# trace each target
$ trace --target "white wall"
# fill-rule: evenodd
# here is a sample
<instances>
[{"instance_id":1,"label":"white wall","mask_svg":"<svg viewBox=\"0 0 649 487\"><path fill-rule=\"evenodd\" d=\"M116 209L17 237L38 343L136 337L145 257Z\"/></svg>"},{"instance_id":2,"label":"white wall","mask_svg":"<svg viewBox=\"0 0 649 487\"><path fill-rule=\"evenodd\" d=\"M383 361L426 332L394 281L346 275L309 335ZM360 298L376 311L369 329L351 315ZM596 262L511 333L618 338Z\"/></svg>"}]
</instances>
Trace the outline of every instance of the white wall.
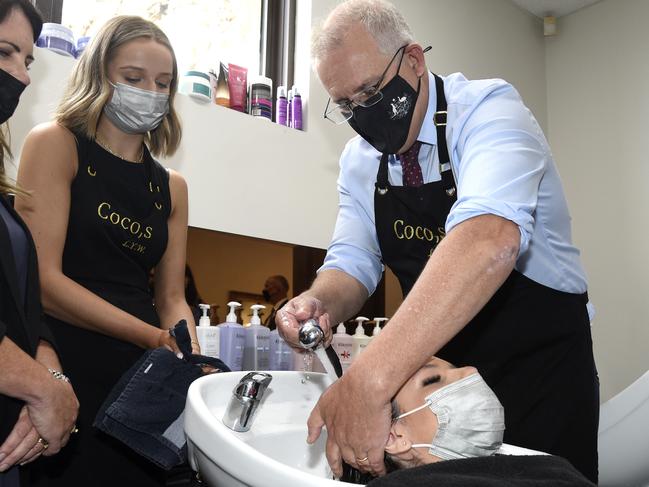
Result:
<instances>
[{"instance_id":1,"label":"white wall","mask_svg":"<svg viewBox=\"0 0 649 487\"><path fill-rule=\"evenodd\" d=\"M331 235L337 210L336 180L338 169L338 157L344 144L353 134L349 127L333 125L321 117L327 97L308 66L308 18L318 23L338 3L333 0L299 0L298 16L307 20L297 37L299 68L298 81L307 86L305 92L308 132L298 132L213 105L201 105L187 97L178 97L178 107L183 120L184 136L181 148L166 164L182 172L188 180L190 195L190 224L198 227L318 247L327 247ZM543 45L537 22L506 0L396 0L419 40L434 45L427 58L431 69L443 74L459 70L472 77L504 77L515 83L541 122L545 124L545 85L543 73ZM60 96L73 61L39 49L32 73L34 81L25 94L18 112L12 121L13 150L19 156L21 141L31 126L47 119ZM266 218L270 215L283 215L278 218Z\"/></svg>"},{"instance_id":2,"label":"white wall","mask_svg":"<svg viewBox=\"0 0 649 487\"><path fill-rule=\"evenodd\" d=\"M649 64L647 60L649 4L646 0L606 0L558 20L559 35L547 43L547 69L549 136L565 185L573 217L574 238L581 250L590 282L589 294L598 312L592 325L603 400L618 392L649 369L649 314L647 307L649 292L649 230L646 224L649 205L649 163L647 148L649 129Z\"/></svg>"}]
</instances>

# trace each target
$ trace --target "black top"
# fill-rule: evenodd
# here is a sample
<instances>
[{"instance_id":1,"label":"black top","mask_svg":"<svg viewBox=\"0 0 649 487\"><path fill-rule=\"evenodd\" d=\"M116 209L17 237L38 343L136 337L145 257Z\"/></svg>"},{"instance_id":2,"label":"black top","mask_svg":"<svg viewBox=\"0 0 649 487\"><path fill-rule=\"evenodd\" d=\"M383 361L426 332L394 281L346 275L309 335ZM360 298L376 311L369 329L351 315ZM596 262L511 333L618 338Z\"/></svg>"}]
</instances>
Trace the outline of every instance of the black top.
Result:
<instances>
[{"instance_id":1,"label":"black top","mask_svg":"<svg viewBox=\"0 0 649 487\"><path fill-rule=\"evenodd\" d=\"M24 305L27 280L27 270L29 251L29 247L27 237L25 231L18 222L4 205L0 205L0 217L6 226L11 244L11 250L15 263L16 273L18 280L18 288L20 295L20 303Z\"/></svg>"},{"instance_id":2,"label":"black top","mask_svg":"<svg viewBox=\"0 0 649 487\"><path fill-rule=\"evenodd\" d=\"M168 240L167 224L171 209L168 172L145 149L142 163L133 163L115 156L84 136L77 135L78 169L71 186L71 201L67 232L62 261L63 274L115 306L151 325L161 326L148 285L149 272L158 264L166 249ZM48 321L60 347L62 367L70 378L81 405L78 421L79 433L71 438L70 444L54 457L30 464L33 476L31 485L48 487L78 485L110 486L123 484L128 478L128 485L160 485L161 480L153 465L91 426L100 406L118 380L142 356L143 350L136 345L48 317Z\"/></svg>"},{"instance_id":3,"label":"black top","mask_svg":"<svg viewBox=\"0 0 649 487\"><path fill-rule=\"evenodd\" d=\"M12 221L7 225L4 218L0 218L0 339L10 338L18 347L34 358L38 342L42 339L54 344L51 334L42 321L42 310L40 300L40 290L35 247L28 229L4 196L0 194L0 207L5 215L11 217ZM23 403L13 398L0 394L0 443L4 442L5 438L14 426ZM24 266L17 266L14 256L12 231L7 226L22 231L24 243L20 245L25 252L26 261Z\"/></svg>"},{"instance_id":4,"label":"black top","mask_svg":"<svg viewBox=\"0 0 649 487\"><path fill-rule=\"evenodd\" d=\"M65 246L63 256L63 273L85 287L96 292L107 290L121 298L131 297L135 294L150 303L148 278L150 270L158 263L167 246L167 222L171 207L168 172L145 151L142 163L128 162L108 152L98 145L81 136L77 136L79 163L77 174L71 186L71 205Z\"/></svg>"}]
</instances>

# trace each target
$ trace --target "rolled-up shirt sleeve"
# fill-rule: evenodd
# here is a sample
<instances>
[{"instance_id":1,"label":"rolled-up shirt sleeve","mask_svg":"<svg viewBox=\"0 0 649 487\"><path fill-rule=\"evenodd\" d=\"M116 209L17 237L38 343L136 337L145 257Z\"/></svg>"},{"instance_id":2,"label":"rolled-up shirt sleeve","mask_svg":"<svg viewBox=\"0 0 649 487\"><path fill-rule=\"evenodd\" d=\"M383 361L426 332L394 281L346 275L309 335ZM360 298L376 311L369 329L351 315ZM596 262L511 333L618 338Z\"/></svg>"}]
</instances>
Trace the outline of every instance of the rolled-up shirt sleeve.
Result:
<instances>
[{"instance_id":1,"label":"rolled-up shirt sleeve","mask_svg":"<svg viewBox=\"0 0 649 487\"><path fill-rule=\"evenodd\" d=\"M334 233L323 264L318 272L330 269L340 270L354 277L364 285L370 295L374 292L380 280L383 270L379 246L373 219L359 201L352 196L348 184L355 184L346 180L345 171L342 169L338 180L339 208ZM341 157L341 167L349 153L346 148Z\"/></svg>"},{"instance_id":2,"label":"rolled-up shirt sleeve","mask_svg":"<svg viewBox=\"0 0 649 487\"><path fill-rule=\"evenodd\" d=\"M454 166L458 184L458 198L447 219L446 226L447 233L465 220L484 214L492 214L510 220L518 226L521 234L519 256L527 250L533 232L539 185L545 171L550 153L548 145L539 126L514 89L509 87L498 89L465 112L459 127L454 154Z\"/></svg>"}]
</instances>

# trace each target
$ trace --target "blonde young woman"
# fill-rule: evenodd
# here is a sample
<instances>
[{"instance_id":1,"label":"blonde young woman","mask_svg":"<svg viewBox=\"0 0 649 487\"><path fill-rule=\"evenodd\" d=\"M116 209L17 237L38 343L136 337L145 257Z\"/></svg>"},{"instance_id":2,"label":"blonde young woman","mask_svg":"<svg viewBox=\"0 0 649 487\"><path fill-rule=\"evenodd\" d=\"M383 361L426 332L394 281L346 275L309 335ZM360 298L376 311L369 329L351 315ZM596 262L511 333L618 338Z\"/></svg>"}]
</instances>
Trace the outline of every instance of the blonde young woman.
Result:
<instances>
[{"instance_id":1,"label":"blonde young woman","mask_svg":"<svg viewBox=\"0 0 649 487\"><path fill-rule=\"evenodd\" d=\"M167 36L152 23L138 17L121 16L110 20L92 41L75 68L54 121L37 127L28 135L22 153L18 182L33 193L31 198L18 198L16 206L34 234L39 256L43 302L48 321L61 350L61 359L80 399L79 433L58 460L33 468L32 485L63 486L163 485L165 474L127 448L92 427L96 412L119 377L148 349L165 346L180 352L168 331L179 319L186 319L195 340L194 321L184 295L187 222L187 186L181 175L163 168L152 156L171 156L179 145L182 130L173 105L177 87L177 63ZM155 267L155 308L148 284L148 274Z\"/></svg>"}]
</instances>

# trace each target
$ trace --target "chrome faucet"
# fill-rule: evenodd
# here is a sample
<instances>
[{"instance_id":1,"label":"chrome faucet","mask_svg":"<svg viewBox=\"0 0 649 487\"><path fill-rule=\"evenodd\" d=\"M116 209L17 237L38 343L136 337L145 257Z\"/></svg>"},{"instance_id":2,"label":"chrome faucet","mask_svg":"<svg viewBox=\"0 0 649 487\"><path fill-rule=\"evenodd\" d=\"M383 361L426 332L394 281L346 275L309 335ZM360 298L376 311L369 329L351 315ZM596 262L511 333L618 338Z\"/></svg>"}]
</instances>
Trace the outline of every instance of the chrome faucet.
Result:
<instances>
[{"instance_id":1,"label":"chrome faucet","mask_svg":"<svg viewBox=\"0 0 649 487\"><path fill-rule=\"evenodd\" d=\"M262 372L250 372L243 377L234 389L233 393L223 418L224 425L237 432L245 432L249 430L252 424L256 412L266 390L272 379L272 375Z\"/></svg>"}]
</instances>

